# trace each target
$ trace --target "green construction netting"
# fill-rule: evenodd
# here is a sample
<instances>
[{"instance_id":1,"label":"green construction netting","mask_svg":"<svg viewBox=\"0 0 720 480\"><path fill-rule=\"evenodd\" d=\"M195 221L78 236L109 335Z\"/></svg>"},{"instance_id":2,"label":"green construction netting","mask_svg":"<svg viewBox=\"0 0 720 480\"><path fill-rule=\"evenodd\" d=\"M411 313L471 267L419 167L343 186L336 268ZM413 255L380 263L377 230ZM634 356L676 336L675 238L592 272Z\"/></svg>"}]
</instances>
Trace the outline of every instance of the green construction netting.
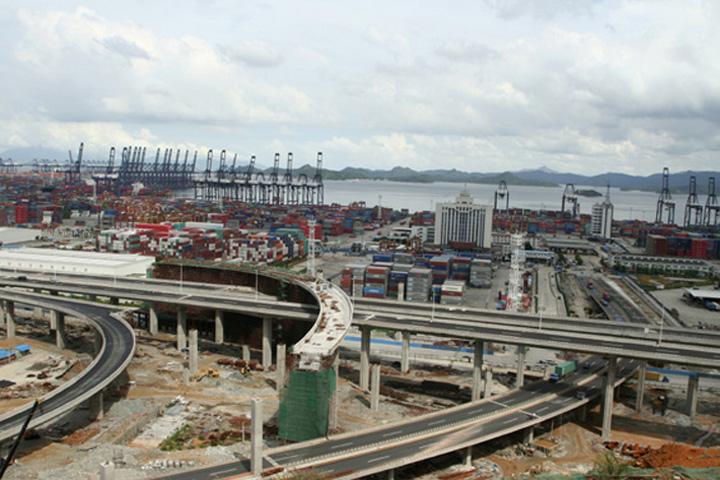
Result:
<instances>
[{"instance_id":1,"label":"green construction netting","mask_svg":"<svg viewBox=\"0 0 720 480\"><path fill-rule=\"evenodd\" d=\"M279 438L291 441L303 441L324 436L328 433L330 398L336 387L336 378L334 368L316 372L304 371L292 371L289 376L289 383L283 391L279 412Z\"/></svg>"}]
</instances>

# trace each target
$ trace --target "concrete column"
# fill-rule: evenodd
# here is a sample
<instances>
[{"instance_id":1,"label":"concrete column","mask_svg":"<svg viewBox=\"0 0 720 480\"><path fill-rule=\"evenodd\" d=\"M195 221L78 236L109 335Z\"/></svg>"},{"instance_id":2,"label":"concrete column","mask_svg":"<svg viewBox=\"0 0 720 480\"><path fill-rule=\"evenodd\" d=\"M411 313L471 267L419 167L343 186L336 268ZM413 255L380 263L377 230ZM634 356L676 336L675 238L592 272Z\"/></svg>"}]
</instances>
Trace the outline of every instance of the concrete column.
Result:
<instances>
[{"instance_id":1,"label":"concrete column","mask_svg":"<svg viewBox=\"0 0 720 480\"><path fill-rule=\"evenodd\" d=\"M395 470L393 469L389 469L387 472L387 480L395 480Z\"/></svg>"},{"instance_id":2,"label":"concrete column","mask_svg":"<svg viewBox=\"0 0 720 480\"><path fill-rule=\"evenodd\" d=\"M253 399L251 405L251 469L253 476L260 478L262 472L263 460L263 445L262 441L263 429L263 415L262 400L258 399Z\"/></svg>"},{"instance_id":3,"label":"concrete column","mask_svg":"<svg viewBox=\"0 0 720 480\"><path fill-rule=\"evenodd\" d=\"M638 373L637 393L636 398L636 411L641 411L644 402L645 386L645 379L647 363L644 359L641 363Z\"/></svg>"},{"instance_id":4,"label":"concrete column","mask_svg":"<svg viewBox=\"0 0 720 480\"><path fill-rule=\"evenodd\" d=\"M88 301L92 302L96 302L97 300L97 296L94 294L88 294L87 297Z\"/></svg>"},{"instance_id":5,"label":"concrete column","mask_svg":"<svg viewBox=\"0 0 720 480\"><path fill-rule=\"evenodd\" d=\"M56 319L56 347L59 349L65 349L66 347L65 324L65 315L61 312L57 312Z\"/></svg>"},{"instance_id":6,"label":"concrete column","mask_svg":"<svg viewBox=\"0 0 720 480\"><path fill-rule=\"evenodd\" d=\"M485 376L484 387L483 398L488 398L491 396L492 390L492 380L493 376L492 371L490 367L488 367L485 371Z\"/></svg>"},{"instance_id":7,"label":"concrete column","mask_svg":"<svg viewBox=\"0 0 720 480\"><path fill-rule=\"evenodd\" d=\"M115 480L116 476L115 475L115 466L113 462L110 461L108 462L101 463L99 475L99 480Z\"/></svg>"},{"instance_id":8,"label":"concrete column","mask_svg":"<svg viewBox=\"0 0 720 480\"><path fill-rule=\"evenodd\" d=\"M283 343L279 343L276 348L276 357L277 355L276 364L277 365L276 372L276 387L279 393L281 391L284 385L286 365L286 345Z\"/></svg>"},{"instance_id":9,"label":"concrete column","mask_svg":"<svg viewBox=\"0 0 720 480\"><path fill-rule=\"evenodd\" d=\"M6 321L6 301L4 300L0 300L0 327L5 327Z\"/></svg>"},{"instance_id":10,"label":"concrete column","mask_svg":"<svg viewBox=\"0 0 720 480\"><path fill-rule=\"evenodd\" d=\"M467 468L472 466L472 446L470 446L466 448L464 456L464 464Z\"/></svg>"},{"instance_id":11,"label":"concrete column","mask_svg":"<svg viewBox=\"0 0 720 480\"><path fill-rule=\"evenodd\" d=\"M475 340L474 355L473 372L472 395L472 402L481 399L481 388L480 388L482 377L483 354L484 346L484 342L480 340Z\"/></svg>"},{"instance_id":12,"label":"concrete column","mask_svg":"<svg viewBox=\"0 0 720 480\"><path fill-rule=\"evenodd\" d=\"M196 328L192 328L189 333L189 373L191 377L198 373L198 331Z\"/></svg>"},{"instance_id":13,"label":"concrete column","mask_svg":"<svg viewBox=\"0 0 720 480\"><path fill-rule=\"evenodd\" d=\"M242 358L246 363L250 362L251 358L251 354L249 345L242 345Z\"/></svg>"},{"instance_id":14,"label":"concrete column","mask_svg":"<svg viewBox=\"0 0 720 480\"><path fill-rule=\"evenodd\" d=\"M361 390L366 391L369 387L369 360L370 354L371 330L369 327L363 326L361 329L360 375L360 386Z\"/></svg>"},{"instance_id":15,"label":"concrete column","mask_svg":"<svg viewBox=\"0 0 720 480\"><path fill-rule=\"evenodd\" d=\"M587 414L588 404L586 403L580 408L579 419L581 422L585 422L587 418Z\"/></svg>"},{"instance_id":16,"label":"concrete column","mask_svg":"<svg viewBox=\"0 0 720 480\"><path fill-rule=\"evenodd\" d=\"M605 380L603 400L602 423L602 439L606 441L610 440L611 436L612 417L614 394L614 384L616 380L616 376L617 356L610 356L608 360L608 368Z\"/></svg>"},{"instance_id":17,"label":"concrete column","mask_svg":"<svg viewBox=\"0 0 720 480\"><path fill-rule=\"evenodd\" d=\"M516 383L516 388L523 388L524 384L525 360L527 347L523 345L518 345L517 358Z\"/></svg>"},{"instance_id":18,"label":"concrete column","mask_svg":"<svg viewBox=\"0 0 720 480\"><path fill-rule=\"evenodd\" d=\"M110 304L115 306L119 305L119 298L117 297L110 297Z\"/></svg>"},{"instance_id":19,"label":"concrete column","mask_svg":"<svg viewBox=\"0 0 720 480\"><path fill-rule=\"evenodd\" d=\"M50 318L49 327L51 331L56 330L57 330L57 320L59 313L57 310L51 310L50 313Z\"/></svg>"},{"instance_id":20,"label":"concrete column","mask_svg":"<svg viewBox=\"0 0 720 480\"><path fill-rule=\"evenodd\" d=\"M42 307L36 307L38 306L34 307L33 316L36 319L40 320L44 318L43 310Z\"/></svg>"},{"instance_id":21,"label":"concrete column","mask_svg":"<svg viewBox=\"0 0 720 480\"><path fill-rule=\"evenodd\" d=\"M687 397L688 411L688 415L692 421L695 419L697 412L697 406L699 386L699 377L696 373L689 375L688 382Z\"/></svg>"},{"instance_id":22,"label":"concrete column","mask_svg":"<svg viewBox=\"0 0 720 480\"><path fill-rule=\"evenodd\" d=\"M6 334L8 339L15 338L15 316L14 301L5 301Z\"/></svg>"},{"instance_id":23,"label":"concrete column","mask_svg":"<svg viewBox=\"0 0 720 480\"><path fill-rule=\"evenodd\" d=\"M527 427L524 431L524 442L525 444L529 444L533 443L534 439L534 426L529 426L531 427Z\"/></svg>"},{"instance_id":24,"label":"concrete column","mask_svg":"<svg viewBox=\"0 0 720 480\"><path fill-rule=\"evenodd\" d=\"M409 358L410 340L411 332L402 332L401 362L401 373L409 373Z\"/></svg>"},{"instance_id":25,"label":"concrete column","mask_svg":"<svg viewBox=\"0 0 720 480\"><path fill-rule=\"evenodd\" d=\"M159 326L157 310L157 302L150 302L148 310L149 316L149 320L148 331L151 336L155 336L158 334Z\"/></svg>"},{"instance_id":26,"label":"concrete column","mask_svg":"<svg viewBox=\"0 0 720 480\"><path fill-rule=\"evenodd\" d=\"M380 384L381 368L380 364L376 364L372 366L371 372L372 376L371 397L371 411L378 411L379 409Z\"/></svg>"},{"instance_id":27,"label":"concrete column","mask_svg":"<svg viewBox=\"0 0 720 480\"><path fill-rule=\"evenodd\" d=\"M262 350L262 365L265 369L269 368L272 364L272 327L273 323L271 317L263 317L263 327Z\"/></svg>"},{"instance_id":28,"label":"concrete column","mask_svg":"<svg viewBox=\"0 0 720 480\"><path fill-rule=\"evenodd\" d=\"M90 414L93 420L101 420L104 416L103 392L101 391L96 394L90 398Z\"/></svg>"},{"instance_id":29,"label":"concrete column","mask_svg":"<svg viewBox=\"0 0 720 480\"><path fill-rule=\"evenodd\" d=\"M220 310L215 310L215 343L220 344L224 343L224 311Z\"/></svg>"},{"instance_id":30,"label":"concrete column","mask_svg":"<svg viewBox=\"0 0 720 480\"><path fill-rule=\"evenodd\" d=\"M177 350L181 351L187 347L187 309L183 306L179 306L177 309Z\"/></svg>"}]
</instances>

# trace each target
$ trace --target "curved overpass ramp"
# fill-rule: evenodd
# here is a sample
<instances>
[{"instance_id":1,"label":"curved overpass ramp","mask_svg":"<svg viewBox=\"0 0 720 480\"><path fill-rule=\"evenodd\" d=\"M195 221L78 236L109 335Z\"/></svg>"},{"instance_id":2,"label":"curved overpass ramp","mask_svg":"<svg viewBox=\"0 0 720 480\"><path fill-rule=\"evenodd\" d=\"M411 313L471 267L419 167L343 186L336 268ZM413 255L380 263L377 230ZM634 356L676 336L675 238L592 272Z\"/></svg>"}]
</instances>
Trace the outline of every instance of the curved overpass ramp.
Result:
<instances>
[{"instance_id":1,"label":"curved overpass ramp","mask_svg":"<svg viewBox=\"0 0 720 480\"><path fill-rule=\"evenodd\" d=\"M18 304L36 306L61 312L88 322L98 333L102 340L100 350L89 366L78 375L42 398L42 413L33 417L29 427L37 426L52 420L71 410L102 390L123 372L132 359L136 345L135 335L130 326L125 322L112 316L115 310L107 307L54 297L4 290L0 290L0 299L12 301ZM22 424L26 418L32 403L24 406L0 416L0 442L19 433Z\"/></svg>"}]
</instances>

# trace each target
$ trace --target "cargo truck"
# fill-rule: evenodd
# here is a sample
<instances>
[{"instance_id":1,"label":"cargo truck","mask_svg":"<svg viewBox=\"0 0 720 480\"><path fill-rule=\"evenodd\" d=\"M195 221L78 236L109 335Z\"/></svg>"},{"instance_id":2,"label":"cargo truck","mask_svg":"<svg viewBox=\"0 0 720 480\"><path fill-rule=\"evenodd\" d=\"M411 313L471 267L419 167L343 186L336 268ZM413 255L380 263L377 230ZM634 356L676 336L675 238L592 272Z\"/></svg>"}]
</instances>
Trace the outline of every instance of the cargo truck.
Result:
<instances>
[{"instance_id":1,"label":"cargo truck","mask_svg":"<svg viewBox=\"0 0 720 480\"><path fill-rule=\"evenodd\" d=\"M571 373L577 369L578 360L570 360L565 362L564 362L557 365L553 374L551 374L549 378L551 382L555 382L567 376Z\"/></svg>"}]
</instances>

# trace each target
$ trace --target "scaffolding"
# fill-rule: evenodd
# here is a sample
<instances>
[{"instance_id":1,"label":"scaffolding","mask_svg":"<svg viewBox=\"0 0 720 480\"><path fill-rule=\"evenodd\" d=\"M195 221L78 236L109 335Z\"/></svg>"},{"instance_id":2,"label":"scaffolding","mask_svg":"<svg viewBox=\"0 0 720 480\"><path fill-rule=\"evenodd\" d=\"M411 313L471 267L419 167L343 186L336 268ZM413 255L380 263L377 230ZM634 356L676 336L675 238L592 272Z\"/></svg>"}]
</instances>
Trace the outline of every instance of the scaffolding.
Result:
<instances>
[{"instance_id":1,"label":"scaffolding","mask_svg":"<svg viewBox=\"0 0 720 480\"><path fill-rule=\"evenodd\" d=\"M336 375L334 367L330 367L316 371L296 370L291 371L289 375L289 382L282 389L279 412L279 428L278 437L284 440L298 442L326 436L329 430L331 399L336 389Z\"/></svg>"}]
</instances>

